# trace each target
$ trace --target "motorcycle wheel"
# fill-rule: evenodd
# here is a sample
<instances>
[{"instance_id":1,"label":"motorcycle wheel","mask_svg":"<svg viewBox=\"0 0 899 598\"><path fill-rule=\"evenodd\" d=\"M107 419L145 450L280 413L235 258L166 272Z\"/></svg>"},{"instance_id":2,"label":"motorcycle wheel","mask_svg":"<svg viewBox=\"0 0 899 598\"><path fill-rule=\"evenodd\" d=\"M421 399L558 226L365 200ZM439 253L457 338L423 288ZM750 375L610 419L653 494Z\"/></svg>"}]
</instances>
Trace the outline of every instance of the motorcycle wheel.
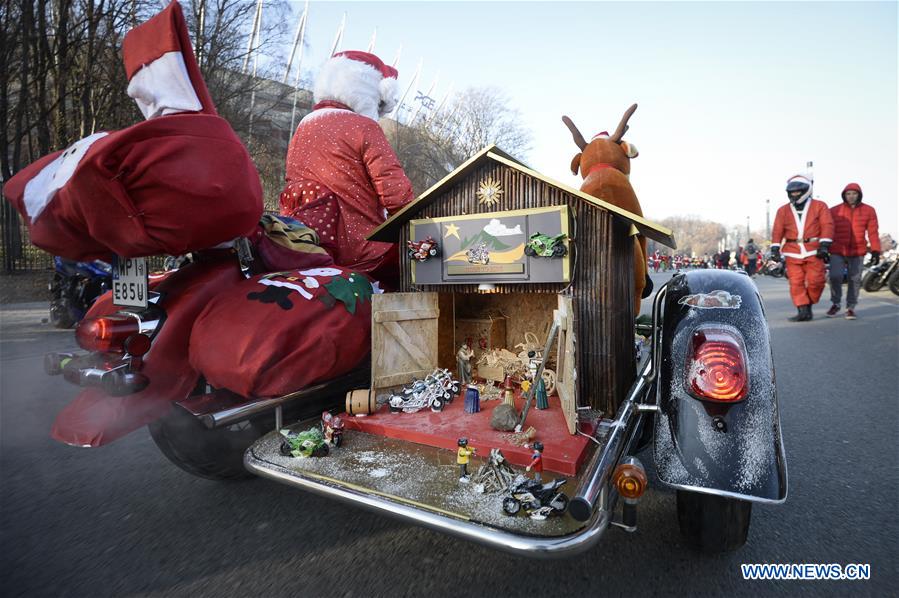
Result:
<instances>
[{"instance_id":1,"label":"motorcycle wheel","mask_svg":"<svg viewBox=\"0 0 899 598\"><path fill-rule=\"evenodd\" d=\"M151 436L158 447L168 460L183 470L195 476L218 481L229 481L254 477L244 468L243 461L244 454L251 444L273 428L273 423L266 425L260 420L242 422L219 429L208 429L200 421L180 407L174 406L168 414L148 425Z\"/></svg>"},{"instance_id":2,"label":"motorcycle wheel","mask_svg":"<svg viewBox=\"0 0 899 598\"><path fill-rule=\"evenodd\" d=\"M292 456L292 448L288 440L284 439L280 443L279 451L282 456Z\"/></svg>"},{"instance_id":3,"label":"motorcycle wheel","mask_svg":"<svg viewBox=\"0 0 899 598\"><path fill-rule=\"evenodd\" d=\"M876 292L882 289L885 283L881 281L878 273L871 271L867 271L862 278L862 288L868 292Z\"/></svg>"},{"instance_id":4,"label":"motorcycle wheel","mask_svg":"<svg viewBox=\"0 0 899 598\"><path fill-rule=\"evenodd\" d=\"M432 400L430 408L433 412L442 412L444 405L444 401L440 398L436 398Z\"/></svg>"},{"instance_id":5,"label":"motorcycle wheel","mask_svg":"<svg viewBox=\"0 0 899 598\"><path fill-rule=\"evenodd\" d=\"M683 536L692 547L706 553L719 553L735 550L743 546L746 542L750 525L752 502L744 501L707 494L677 490L677 507L679 527Z\"/></svg>"},{"instance_id":6,"label":"motorcycle wheel","mask_svg":"<svg viewBox=\"0 0 899 598\"><path fill-rule=\"evenodd\" d=\"M890 291L896 295L899 295L899 269L897 269L891 276L888 283Z\"/></svg>"},{"instance_id":7,"label":"motorcycle wheel","mask_svg":"<svg viewBox=\"0 0 899 598\"><path fill-rule=\"evenodd\" d=\"M66 300L59 300L51 303L49 312L50 322L55 328L64 329L72 328L76 324L78 320L73 313L74 311Z\"/></svg>"},{"instance_id":8,"label":"motorcycle wheel","mask_svg":"<svg viewBox=\"0 0 899 598\"><path fill-rule=\"evenodd\" d=\"M564 257L567 253L567 247L561 244L553 247L553 251L552 252L554 257Z\"/></svg>"},{"instance_id":9,"label":"motorcycle wheel","mask_svg":"<svg viewBox=\"0 0 899 598\"><path fill-rule=\"evenodd\" d=\"M550 505L554 511L560 514L564 513L568 509L569 499L566 494L560 492L551 502Z\"/></svg>"},{"instance_id":10,"label":"motorcycle wheel","mask_svg":"<svg viewBox=\"0 0 899 598\"><path fill-rule=\"evenodd\" d=\"M332 437L332 443L335 448L339 448L341 446L342 440L342 434L334 434Z\"/></svg>"},{"instance_id":11,"label":"motorcycle wheel","mask_svg":"<svg viewBox=\"0 0 899 598\"><path fill-rule=\"evenodd\" d=\"M503 499L502 507L504 512L508 515L516 515L520 510L521 506L520 502L516 499L512 497L507 497Z\"/></svg>"},{"instance_id":12,"label":"motorcycle wheel","mask_svg":"<svg viewBox=\"0 0 899 598\"><path fill-rule=\"evenodd\" d=\"M530 245L526 245L524 251L526 255L530 257L534 257L536 256L536 252Z\"/></svg>"}]
</instances>

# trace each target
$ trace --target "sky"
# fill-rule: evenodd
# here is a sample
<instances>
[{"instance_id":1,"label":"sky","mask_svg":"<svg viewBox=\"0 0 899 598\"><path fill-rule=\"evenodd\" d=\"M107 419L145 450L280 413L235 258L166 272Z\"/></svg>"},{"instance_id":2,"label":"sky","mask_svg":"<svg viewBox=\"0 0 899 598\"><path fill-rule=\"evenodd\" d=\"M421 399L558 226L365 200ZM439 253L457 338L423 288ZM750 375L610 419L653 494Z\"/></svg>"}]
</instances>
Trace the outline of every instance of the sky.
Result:
<instances>
[{"instance_id":1,"label":"sky","mask_svg":"<svg viewBox=\"0 0 899 598\"><path fill-rule=\"evenodd\" d=\"M390 64L401 45L399 88L407 87L420 59L424 66L415 90L426 91L436 77L438 83L431 95L439 100L452 82L455 89L494 86L505 92L534 138L525 162L539 172L575 187L581 183L568 169L577 149L560 116L568 114L587 138L603 130L613 131L628 105L638 103L626 137L641 153L632 163L631 181L647 217L658 219L678 215L695 215L723 223L764 230L766 199L771 199L771 213L786 201L785 180L814 162L815 195L830 205L836 204L846 183L858 182L864 190L864 201L877 208L882 230L899 239L897 207L897 3L837 2L361 2L310 2L303 69L311 75L326 58L343 14L348 15L341 50L365 49L377 28L376 54ZM289 2L297 17L303 10L303 2Z\"/></svg>"}]
</instances>

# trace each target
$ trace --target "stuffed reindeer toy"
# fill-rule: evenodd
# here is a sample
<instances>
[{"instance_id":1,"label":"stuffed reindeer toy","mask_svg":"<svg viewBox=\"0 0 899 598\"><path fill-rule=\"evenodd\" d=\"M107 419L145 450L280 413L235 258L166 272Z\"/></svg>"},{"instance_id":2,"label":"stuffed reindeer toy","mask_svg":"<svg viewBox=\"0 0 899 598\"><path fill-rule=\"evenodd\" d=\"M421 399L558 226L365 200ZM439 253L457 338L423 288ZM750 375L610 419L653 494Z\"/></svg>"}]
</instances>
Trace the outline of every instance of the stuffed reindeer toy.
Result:
<instances>
[{"instance_id":1,"label":"stuffed reindeer toy","mask_svg":"<svg viewBox=\"0 0 899 598\"><path fill-rule=\"evenodd\" d=\"M598 134L588 143L569 117L563 115L562 120L571 132L575 143L581 151L575 155L571 162L571 172L576 175L579 170L584 180L580 190L597 198L633 213L642 216L641 206L629 182L630 160L639 154L634 146L622 140L623 136L628 129L627 122L638 106L634 103L625 113L613 135L604 131ZM635 238L634 245L635 308L638 314L641 299L649 296L652 290L652 283L647 274L646 259L646 239L641 235Z\"/></svg>"}]
</instances>

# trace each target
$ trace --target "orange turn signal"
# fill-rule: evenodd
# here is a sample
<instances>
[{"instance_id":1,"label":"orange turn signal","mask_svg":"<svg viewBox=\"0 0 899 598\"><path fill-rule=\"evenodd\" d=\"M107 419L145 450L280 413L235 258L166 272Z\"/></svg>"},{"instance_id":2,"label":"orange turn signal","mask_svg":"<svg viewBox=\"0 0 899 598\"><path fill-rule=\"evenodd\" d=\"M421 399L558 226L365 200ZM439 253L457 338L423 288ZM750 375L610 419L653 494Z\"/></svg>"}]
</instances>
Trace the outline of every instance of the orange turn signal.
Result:
<instances>
[{"instance_id":1,"label":"orange turn signal","mask_svg":"<svg viewBox=\"0 0 899 598\"><path fill-rule=\"evenodd\" d=\"M629 457L616 467L613 477L613 482L620 496L627 499L637 499L641 497L645 491L648 485L648 479L642 464L635 457Z\"/></svg>"}]
</instances>

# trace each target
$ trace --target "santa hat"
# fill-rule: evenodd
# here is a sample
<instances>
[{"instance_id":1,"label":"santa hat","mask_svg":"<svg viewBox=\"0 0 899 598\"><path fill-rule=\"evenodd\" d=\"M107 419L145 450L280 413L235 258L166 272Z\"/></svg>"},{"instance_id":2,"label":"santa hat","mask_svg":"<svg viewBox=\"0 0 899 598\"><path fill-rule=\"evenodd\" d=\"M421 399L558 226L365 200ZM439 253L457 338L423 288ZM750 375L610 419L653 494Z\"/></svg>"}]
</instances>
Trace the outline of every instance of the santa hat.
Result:
<instances>
[{"instance_id":1,"label":"santa hat","mask_svg":"<svg viewBox=\"0 0 899 598\"><path fill-rule=\"evenodd\" d=\"M328 100L339 102L349 107L355 112L375 120L393 110L397 102L398 88L397 83L398 71L393 67L385 64L374 54L358 51L344 51L334 55L323 65L317 76L314 88L314 99L316 103Z\"/></svg>"},{"instance_id":2,"label":"santa hat","mask_svg":"<svg viewBox=\"0 0 899 598\"><path fill-rule=\"evenodd\" d=\"M215 115L216 110L194 56L185 20L179 2L173 0L164 10L146 22L128 32L124 38L122 51L127 77L129 81L127 92L137 103L146 119L182 112L202 112Z\"/></svg>"}]
</instances>

